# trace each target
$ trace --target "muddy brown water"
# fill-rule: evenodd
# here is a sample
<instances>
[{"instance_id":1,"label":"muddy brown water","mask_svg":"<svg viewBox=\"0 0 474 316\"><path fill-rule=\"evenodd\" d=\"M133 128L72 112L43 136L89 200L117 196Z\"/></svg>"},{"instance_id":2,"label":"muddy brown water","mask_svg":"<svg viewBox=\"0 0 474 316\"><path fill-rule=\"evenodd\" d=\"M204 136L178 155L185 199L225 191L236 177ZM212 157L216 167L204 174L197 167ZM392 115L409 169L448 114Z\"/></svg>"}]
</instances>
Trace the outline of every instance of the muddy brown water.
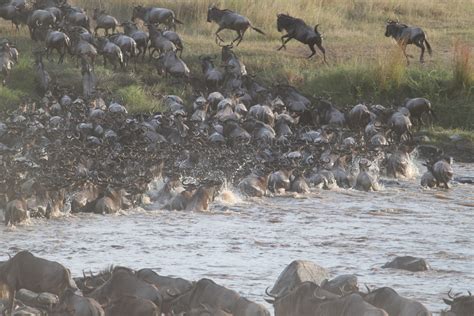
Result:
<instances>
[{"instance_id":1,"label":"muddy brown water","mask_svg":"<svg viewBox=\"0 0 474 316\"><path fill-rule=\"evenodd\" d=\"M360 283L373 287L392 286L402 295L419 300L435 313L447 307L442 301L449 289L458 292L474 289L474 185L454 184L451 190L425 190L419 187L419 176L415 179L386 185L382 191L369 193L339 189L329 191L317 190L306 196L287 196L231 201L234 197L228 191L225 198L212 205L212 213L191 213L159 210L152 206L150 210L136 209L113 216L82 214L51 220L34 219L29 224L16 227L0 227L0 261L21 249L27 249L38 255L60 262L71 269L74 275L81 275L83 269L97 271L111 264L123 265L135 268L152 267L162 274L179 276L194 280L205 277L236 290L243 295L262 303L265 288L273 285L279 274L293 259L311 260L329 269L332 276L348 273L358 274ZM412 255L426 258L433 268L429 271L416 273L379 268L394 255ZM455 164L455 174L461 176L474 176L474 164Z\"/></svg>"}]
</instances>

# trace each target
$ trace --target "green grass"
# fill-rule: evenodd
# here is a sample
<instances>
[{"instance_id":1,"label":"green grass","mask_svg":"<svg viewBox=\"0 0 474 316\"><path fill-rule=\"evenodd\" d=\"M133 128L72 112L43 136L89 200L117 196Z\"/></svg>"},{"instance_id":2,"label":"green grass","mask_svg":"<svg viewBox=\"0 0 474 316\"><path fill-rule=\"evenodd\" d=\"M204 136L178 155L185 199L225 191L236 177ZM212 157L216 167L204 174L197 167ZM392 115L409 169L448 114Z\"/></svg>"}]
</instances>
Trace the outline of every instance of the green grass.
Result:
<instances>
[{"instance_id":1,"label":"green grass","mask_svg":"<svg viewBox=\"0 0 474 316\"><path fill-rule=\"evenodd\" d=\"M398 106L406 97L425 97L430 99L439 118L435 125L445 128L459 128L470 131L474 129L474 70L472 54L474 35L472 24L473 0L422 0L415 2L408 0L393 1L389 0L301 0L297 1L277 0L221 0L219 6L233 9L248 16L253 24L264 29L266 37L249 30L241 45L235 50L247 67L248 71L269 86L279 83L290 83L309 95L330 98L337 106L346 107L361 102ZM158 76L151 64L139 64L137 72L114 72L110 69L104 69L99 62L96 69L100 84L99 89L107 98L124 104L132 112L152 112L162 110L160 96L168 94L177 94L190 102L196 93L191 87ZM206 22L206 11L212 0L162 0L159 5L173 9L185 25L177 27L186 45L183 57L195 78L201 78L199 56L205 54L218 55L221 49L215 44L213 33L218 26ZM290 42L286 51L277 52L280 35L275 28L276 14L282 12L300 17L312 24L320 23L320 29L325 36L323 43L327 49L328 66L322 62L320 54L310 60L304 58L310 53L308 48L294 41ZM34 46L24 30L18 34L13 33L9 23L0 23L0 31L17 42L20 49L22 62L14 70L9 86L0 90L0 108L10 106L25 97L36 98L30 52ZM384 37L384 21L388 18L399 18L402 22L423 27L434 50L433 57L425 55L426 65L418 63L419 48L410 46L408 51L416 57L408 67L394 40ZM69 87L79 94L81 89L80 70L70 61L61 66L47 62L46 67L58 84ZM103 7L122 21L130 18L132 3L122 0L110 0L102 2ZM79 0L78 4L91 11L97 3L90 0ZM235 35L224 30L223 36L229 40ZM139 3L155 5L151 0L144 0Z\"/></svg>"}]
</instances>

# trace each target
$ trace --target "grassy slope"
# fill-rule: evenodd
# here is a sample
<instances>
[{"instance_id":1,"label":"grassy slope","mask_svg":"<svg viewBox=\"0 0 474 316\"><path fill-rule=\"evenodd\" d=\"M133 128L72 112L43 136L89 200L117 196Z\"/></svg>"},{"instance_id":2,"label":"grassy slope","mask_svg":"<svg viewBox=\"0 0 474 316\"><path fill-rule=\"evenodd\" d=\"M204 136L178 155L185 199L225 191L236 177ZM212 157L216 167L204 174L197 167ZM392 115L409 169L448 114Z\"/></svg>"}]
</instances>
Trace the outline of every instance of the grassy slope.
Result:
<instances>
[{"instance_id":1,"label":"grassy slope","mask_svg":"<svg viewBox=\"0 0 474 316\"><path fill-rule=\"evenodd\" d=\"M370 0L362 1L340 0L300 0L296 1L278 0L222 0L220 5L246 14L256 26L263 28L268 35L264 37L252 31L248 32L244 41L236 51L241 56L249 71L268 84L287 82L295 85L309 95L330 97L340 106L352 105L361 101L398 105L406 97L424 96L431 100L440 119L438 124L446 128L474 129L474 101L472 48L467 43L474 43L474 29L471 21L474 4L473 0L426 0L412 1ZM137 73L115 73L98 66L101 88L112 93L118 101L124 102L133 111L153 111L160 108L158 95L174 93L188 98L192 92L189 87L174 85L153 73L151 66L141 65ZM211 1L205 0L165 0L158 2L160 6L174 9L178 17L186 23L177 27L186 44L184 58L194 74L200 75L198 56L202 54L219 54L219 47L215 46L213 33L217 25L205 22L207 8ZM281 34L276 31L276 15L279 11L303 18L311 24L320 23L320 31L325 35L324 44L327 49L329 66L322 64L320 56L306 61L309 50L297 42L290 42L287 51L276 52ZM408 68L394 41L384 37L384 22L388 18L398 18L405 23L423 27L434 50L433 57L426 56L427 64L421 65L416 61L420 51L415 46L408 49L416 57ZM15 34L8 23L2 23L0 30L2 34L16 40L23 54L23 61L15 70L9 88L0 88L0 105L15 104L24 97L35 96L31 77L32 63L26 56L33 46L29 40L25 40L26 32ZM80 89L80 72L71 64L61 67L48 63L47 68L60 83ZM131 3L123 0L103 1L104 7L121 20L129 18L131 14ZM97 2L89 0L77 2L91 11ZM225 33L229 39L235 34Z\"/></svg>"}]
</instances>

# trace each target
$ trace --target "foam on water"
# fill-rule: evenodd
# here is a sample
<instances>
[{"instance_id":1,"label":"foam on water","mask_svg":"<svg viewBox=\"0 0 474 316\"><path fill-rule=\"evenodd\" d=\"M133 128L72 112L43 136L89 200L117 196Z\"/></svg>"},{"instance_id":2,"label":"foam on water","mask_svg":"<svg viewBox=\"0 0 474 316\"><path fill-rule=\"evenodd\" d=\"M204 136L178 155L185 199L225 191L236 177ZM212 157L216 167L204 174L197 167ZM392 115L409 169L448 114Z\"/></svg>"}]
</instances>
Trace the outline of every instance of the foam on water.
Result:
<instances>
[{"instance_id":1,"label":"foam on water","mask_svg":"<svg viewBox=\"0 0 474 316\"><path fill-rule=\"evenodd\" d=\"M242 199L233 188L226 187L211 208L211 214L166 211L154 206L129 210L116 216L89 214L76 214L55 220L33 219L32 224L13 228L0 226L0 261L7 260L7 253L13 254L21 249L28 249L40 256L61 262L72 270L73 275L80 275L83 269L97 271L111 264L125 265L135 269L151 267L163 274L178 276L193 280L208 277L258 302L266 304L263 300L265 288L273 285L279 274L293 259L311 260L328 268L332 276L349 273L357 273L360 284L367 283L370 287L392 286L402 295L419 300L434 312L448 307L441 301L451 287L456 292L473 290L474 278L474 241L472 237L474 218L472 207L466 206L473 191L473 185L453 183L452 190L437 189L427 190L421 188L417 179L406 181L387 181L382 192L363 192L350 189L316 190L295 200L293 193L267 198ZM434 269L421 273L379 268L396 255L412 255L425 258ZM474 164L455 164L455 175L474 176Z\"/></svg>"}]
</instances>

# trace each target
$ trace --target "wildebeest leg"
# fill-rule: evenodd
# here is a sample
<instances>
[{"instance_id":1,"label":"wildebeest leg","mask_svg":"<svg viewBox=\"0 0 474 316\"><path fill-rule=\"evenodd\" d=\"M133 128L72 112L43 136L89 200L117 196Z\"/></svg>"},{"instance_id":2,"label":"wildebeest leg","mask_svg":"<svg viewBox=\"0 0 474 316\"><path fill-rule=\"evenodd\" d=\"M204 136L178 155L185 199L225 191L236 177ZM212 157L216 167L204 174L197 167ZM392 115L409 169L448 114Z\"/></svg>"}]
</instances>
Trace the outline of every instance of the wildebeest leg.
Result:
<instances>
[{"instance_id":1,"label":"wildebeest leg","mask_svg":"<svg viewBox=\"0 0 474 316\"><path fill-rule=\"evenodd\" d=\"M424 63L424 56L425 48L423 42L414 42L415 45L421 48L420 61L422 63Z\"/></svg>"},{"instance_id":2,"label":"wildebeest leg","mask_svg":"<svg viewBox=\"0 0 474 316\"><path fill-rule=\"evenodd\" d=\"M325 54L325 50L323 46L321 45L323 44L317 43L316 44L321 51L323 55L323 59L326 64L327 64L326 56Z\"/></svg>"},{"instance_id":3,"label":"wildebeest leg","mask_svg":"<svg viewBox=\"0 0 474 316\"><path fill-rule=\"evenodd\" d=\"M222 42L224 42L222 38L219 36L219 32L221 32L224 28L220 26L219 27L218 29L215 33L216 38L216 42L217 44L219 39Z\"/></svg>"},{"instance_id":4,"label":"wildebeest leg","mask_svg":"<svg viewBox=\"0 0 474 316\"><path fill-rule=\"evenodd\" d=\"M96 27L94 30L95 36L99 35L98 34L98 31L99 27Z\"/></svg>"},{"instance_id":5,"label":"wildebeest leg","mask_svg":"<svg viewBox=\"0 0 474 316\"><path fill-rule=\"evenodd\" d=\"M314 47L315 44L308 44L309 48L311 49L312 53L311 55L307 57L309 59L316 54L316 51Z\"/></svg>"},{"instance_id":6,"label":"wildebeest leg","mask_svg":"<svg viewBox=\"0 0 474 316\"><path fill-rule=\"evenodd\" d=\"M409 57L406 52L407 45L404 43L402 43L401 46L403 53L406 58L407 62L407 66L408 65L410 64L409 59Z\"/></svg>"},{"instance_id":7,"label":"wildebeest leg","mask_svg":"<svg viewBox=\"0 0 474 316\"><path fill-rule=\"evenodd\" d=\"M245 35L245 30L243 31L237 31L238 35L239 36L235 39L234 40L232 43L233 44L236 40L237 42L236 46L238 46L243 39L244 33Z\"/></svg>"},{"instance_id":8,"label":"wildebeest leg","mask_svg":"<svg viewBox=\"0 0 474 316\"><path fill-rule=\"evenodd\" d=\"M282 49L283 48L287 49L286 48L286 43L287 43L292 39L294 39L288 34L285 35L281 37L282 45L281 47L277 49L278 51ZM284 38L287 38L285 41Z\"/></svg>"}]
</instances>

